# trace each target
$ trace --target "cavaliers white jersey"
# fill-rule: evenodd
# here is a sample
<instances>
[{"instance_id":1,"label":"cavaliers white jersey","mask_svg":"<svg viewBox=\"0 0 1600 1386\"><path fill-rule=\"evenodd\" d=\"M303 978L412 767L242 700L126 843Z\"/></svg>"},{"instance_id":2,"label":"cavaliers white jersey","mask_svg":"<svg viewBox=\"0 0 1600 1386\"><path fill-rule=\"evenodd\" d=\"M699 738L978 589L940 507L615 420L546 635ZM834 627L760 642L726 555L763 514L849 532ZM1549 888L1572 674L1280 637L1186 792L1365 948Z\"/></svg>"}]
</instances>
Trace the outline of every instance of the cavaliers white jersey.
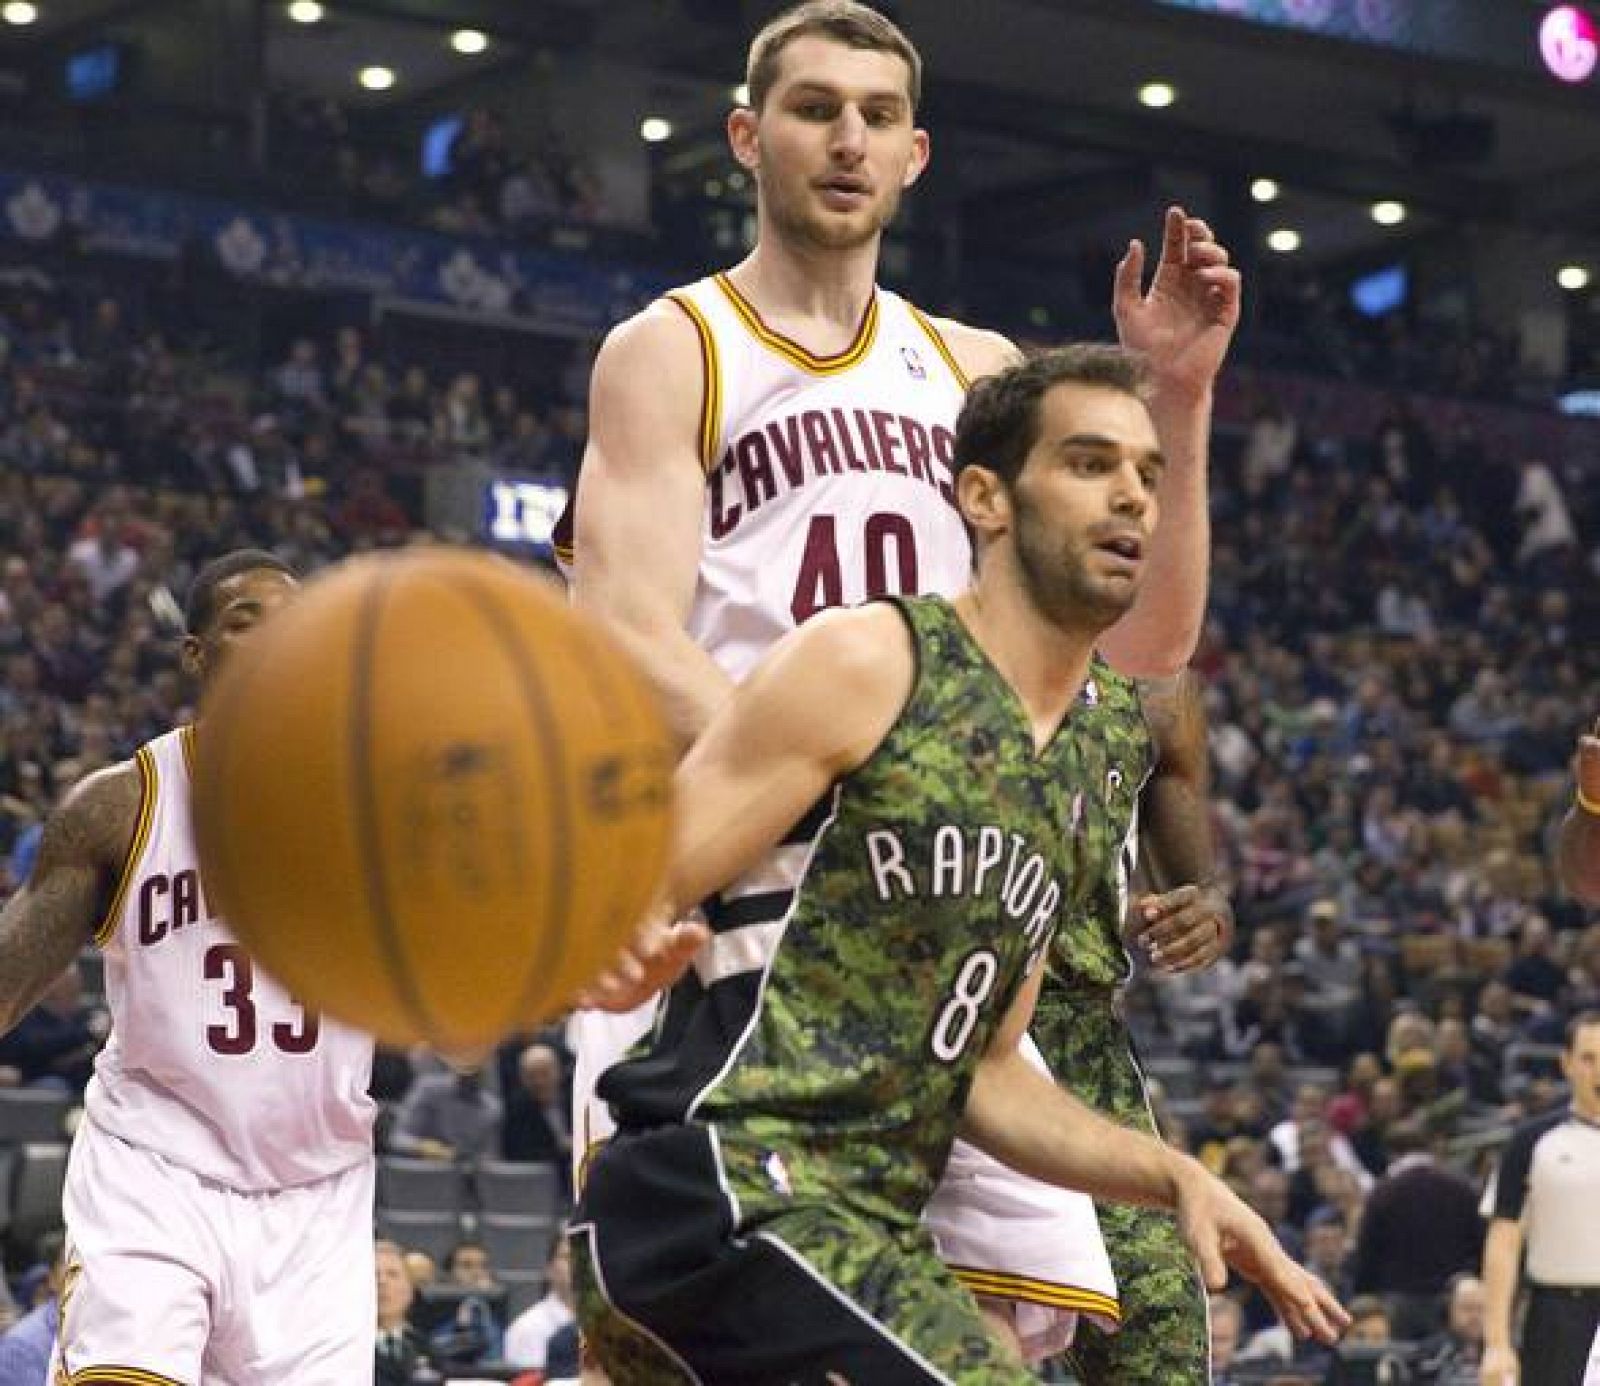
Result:
<instances>
[{"instance_id":1,"label":"cavaliers white jersey","mask_svg":"<svg viewBox=\"0 0 1600 1386\"><path fill-rule=\"evenodd\" d=\"M692 320L699 338L704 383L698 445L706 478L699 577L686 629L733 679L742 679L777 640L814 612L886 594L937 593L954 597L971 582L971 545L955 505L953 487L954 424L970 383L932 323L906 300L878 287L849 348L824 358L768 327L724 273L670 292L666 297ZM595 1081L651 1026L658 1006L652 1001L625 1016L579 1010L571 1019L567 1039L578 1059L574 1080L574 1151L580 1185L585 1154L614 1130L610 1113L594 1094ZM573 562L571 506L554 534L555 554L565 573Z\"/></svg>"},{"instance_id":2,"label":"cavaliers white jersey","mask_svg":"<svg viewBox=\"0 0 1600 1386\"><path fill-rule=\"evenodd\" d=\"M888 594L960 593L971 580L971 546L955 505L953 483L954 426L968 383L934 326L908 302L887 290L876 289L851 346L837 355L822 358L768 327L723 273L667 295L695 323L706 368L700 439L707 480L699 580L686 627L733 678L743 678L780 637L817 611Z\"/></svg>"},{"instance_id":3,"label":"cavaliers white jersey","mask_svg":"<svg viewBox=\"0 0 1600 1386\"><path fill-rule=\"evenodd\" d=\"M246 1191L281 1189L330 1176L371 1158L374 1105L367 1093L373 1045L366 1036L306 1011L252 960L211 907L201 876L191 825L190 789L191 727L148 742L136 755L144 792L135 840L100 934L112 1028L87 1091L86 1114L94 1125L219 1184Z\"/></svg>"}]
</instances>

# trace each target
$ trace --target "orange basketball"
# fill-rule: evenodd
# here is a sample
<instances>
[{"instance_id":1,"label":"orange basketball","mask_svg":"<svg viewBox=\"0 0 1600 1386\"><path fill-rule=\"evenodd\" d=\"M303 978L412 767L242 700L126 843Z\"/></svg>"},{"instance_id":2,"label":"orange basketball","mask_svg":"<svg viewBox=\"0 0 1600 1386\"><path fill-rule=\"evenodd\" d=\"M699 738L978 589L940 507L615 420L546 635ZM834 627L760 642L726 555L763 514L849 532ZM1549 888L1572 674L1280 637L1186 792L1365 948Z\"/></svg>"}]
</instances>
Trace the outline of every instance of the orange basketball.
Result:
<instances>
[{"instance_id":1,"label":"orange basketball","mask_svg":"<svg viewBox=\"0 0 1600 1386\"><path fill-rule=\"evenodd\" d=\"M423 1040L448 1050L475 1049L557 1012L611 960L643 916L664 874L673 750L651 692L628 658L551 583L497 557L465 550L427 548L346 562L314 579L235 650L205 698L196 741L195 828L207 890L250 951L302 1001L395 1043Z\"/></svg>"}]
</instances>

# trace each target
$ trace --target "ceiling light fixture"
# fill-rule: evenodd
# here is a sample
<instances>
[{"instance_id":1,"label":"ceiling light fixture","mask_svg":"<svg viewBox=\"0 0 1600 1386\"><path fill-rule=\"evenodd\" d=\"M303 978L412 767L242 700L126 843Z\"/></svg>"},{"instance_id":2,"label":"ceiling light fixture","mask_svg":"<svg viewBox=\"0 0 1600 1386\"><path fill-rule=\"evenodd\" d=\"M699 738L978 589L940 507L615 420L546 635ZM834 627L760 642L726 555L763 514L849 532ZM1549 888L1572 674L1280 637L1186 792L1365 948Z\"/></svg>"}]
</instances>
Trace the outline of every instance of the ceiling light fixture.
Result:
<instances>
[{"instance_id":1,"label":"ceiling light fixture","mask_svg":"<svg viewBox=\"0 0 1600 1386\"><path fill-rule=\"evenodd\" d=\"M659 116L649 116L640 121L639 132L641 139L648 143L661 143L670 138L673 132L673 127L671 121Z\"/></svg>"},{"instance_id":2,"label":"ceiling light fixture","mask_svg":"<svg viewBox=\"0 0 1600 1386\"><path fill-rule=\"evenodd\" d=\"M377 92L388 90L394 86L397 80L397 73L391 68L380 65L372 65L361 68L357 75L357 82L366 90Z\"/></svg>"},{"instance_id":3,"label":"ceiling light fixture","mask_svg":"<svg viewBox=\"0 0 1600 1386\"><path fill-rule=\"evenodd\" d=\"M316 0L293 0L287 7L287 15L293 22L305 25L319 23L325 16L324 6Z\"/></svg>"},{"instance_id":4,"label":"ceiling light fixture","mask_svg":"<svg viewBox=\"0 0 1600 1386\"><path fill-rule=\"evenodd\" d=\"M1405 221L1408 215L1408 210L1404 203L1393 200L1382 200L1373 204L1370 209L1371 219L1380 226L1390 227L1398 225Z\"/></svg>"},{"instance_id":5,"label":"ceiling light fixture","mask_svg":"<svg viewBox=\"0 0 1600 1386\"><path fill-rule=\"evenodd\" d=\"M1271 178L1261 177L1253 180L1250 187L1250 194L1253 201L1262 204L1272 203L1278 199L1281 193L1280 183Z\"/></svg>"},{"instance_id":6,"label":"ceiling light fixture","mask_svg":"<svg viewBox=\"0 0 1600 1386\"><path fill-rule=\"evenodd\" d=\"M1271 231L1266 239L1270 249L1281 254L1289 254L1299 250L1303 242L1300 234L1292 228L1282 227Z\"/></svg>"},{"instance_id":7,"label":"ceiling light fixture","mask_svg":"<svg viewBox=\"0 0 1600 1386\"><path fill-rule=\"evenodd\" d=\"M1159 81L1152 81L1139 88L1138 100L1149 109L1166 109L1176 102L1178 95L1176 88L1167 82Z\"/></svg>"},{"instance_id":8,"label":"ceiling light fixture","mask_svg":"<svg viewBox=\"0 0 1600 1386\"><path fill-rule=\"evenodd\" d=\"M451 47L458 53L465 55L475 55L483 53L489 46L488 36L484 32L473 29L460 29L453 33L450 40Z\"/></svg>"}]
</instances>

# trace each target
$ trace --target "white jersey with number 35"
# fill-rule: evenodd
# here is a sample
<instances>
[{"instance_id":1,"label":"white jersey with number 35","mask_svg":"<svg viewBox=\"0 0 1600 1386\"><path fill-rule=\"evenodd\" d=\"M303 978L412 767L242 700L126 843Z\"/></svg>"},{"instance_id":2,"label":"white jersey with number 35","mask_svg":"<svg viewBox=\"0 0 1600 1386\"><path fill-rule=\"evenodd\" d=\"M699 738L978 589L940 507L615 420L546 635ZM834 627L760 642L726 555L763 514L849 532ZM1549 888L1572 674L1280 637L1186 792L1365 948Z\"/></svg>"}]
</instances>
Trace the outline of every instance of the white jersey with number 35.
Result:
<instances>
[{"instance_id":1,"label":"white jersey with number 35","mask_svg":"<svg viewBox=\"0 0 1600 1386\"><path fill-rule=\"evenodd\" d=\"M224 1186L249 1191L286 1188L330 1176L371 1158L374 1105L367 1094L373 1044L365 1036L307 1011L258 967L212 909L200 872L190 817L191 727L149 741L136 755L144 792L136 837L97 941L103 948L112 1030L86 1094L86 1119L112 1134Z\"/></svg>"},{"instance_id":2,"label":"white jersey with number 35","mask_svg":"<svg viewBox=\"0 0 1600 1386\"><path fill-rule=\"evenodd\" d=\"M707 485L699 581L686 627L731 676L742 679L778 639L815 612L889 594L959 593L970 580L971 548L953 498L954 426L968 383L934 326L908 302L887 290L876 290L850 347L822 358L768 327L725 275L715 275L667 295L695 324L705 369L700 444Z\"/></svg>"}]
</instances>

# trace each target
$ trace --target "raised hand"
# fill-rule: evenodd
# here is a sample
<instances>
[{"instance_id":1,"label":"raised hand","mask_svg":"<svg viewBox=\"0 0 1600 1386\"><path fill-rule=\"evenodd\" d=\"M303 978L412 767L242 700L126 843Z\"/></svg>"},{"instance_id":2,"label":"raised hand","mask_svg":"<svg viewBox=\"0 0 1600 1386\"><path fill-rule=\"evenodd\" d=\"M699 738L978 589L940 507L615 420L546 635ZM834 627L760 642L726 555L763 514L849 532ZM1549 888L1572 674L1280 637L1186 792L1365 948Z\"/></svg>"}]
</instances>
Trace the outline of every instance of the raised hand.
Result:
<instances>
[{"instance_id":1,"label":"raised hand","mask_svg":"<svg viewBox=\"0 0 1600 1386\"><path fill-rule=\"evenodd\" d=\"M1148 291L1143 286L1146 253L1142 241L1133 240L1114 277L1113 308L1122 345L1141 352L1149 362L1158 399L1164 395L1202 396L1212 388L1240 319L1242 284L1239 272L1230 265L1228 251L1215 238L1208 224L1174 205L1166 211L1161 255Z\"/></svg>"}]
</instances>

